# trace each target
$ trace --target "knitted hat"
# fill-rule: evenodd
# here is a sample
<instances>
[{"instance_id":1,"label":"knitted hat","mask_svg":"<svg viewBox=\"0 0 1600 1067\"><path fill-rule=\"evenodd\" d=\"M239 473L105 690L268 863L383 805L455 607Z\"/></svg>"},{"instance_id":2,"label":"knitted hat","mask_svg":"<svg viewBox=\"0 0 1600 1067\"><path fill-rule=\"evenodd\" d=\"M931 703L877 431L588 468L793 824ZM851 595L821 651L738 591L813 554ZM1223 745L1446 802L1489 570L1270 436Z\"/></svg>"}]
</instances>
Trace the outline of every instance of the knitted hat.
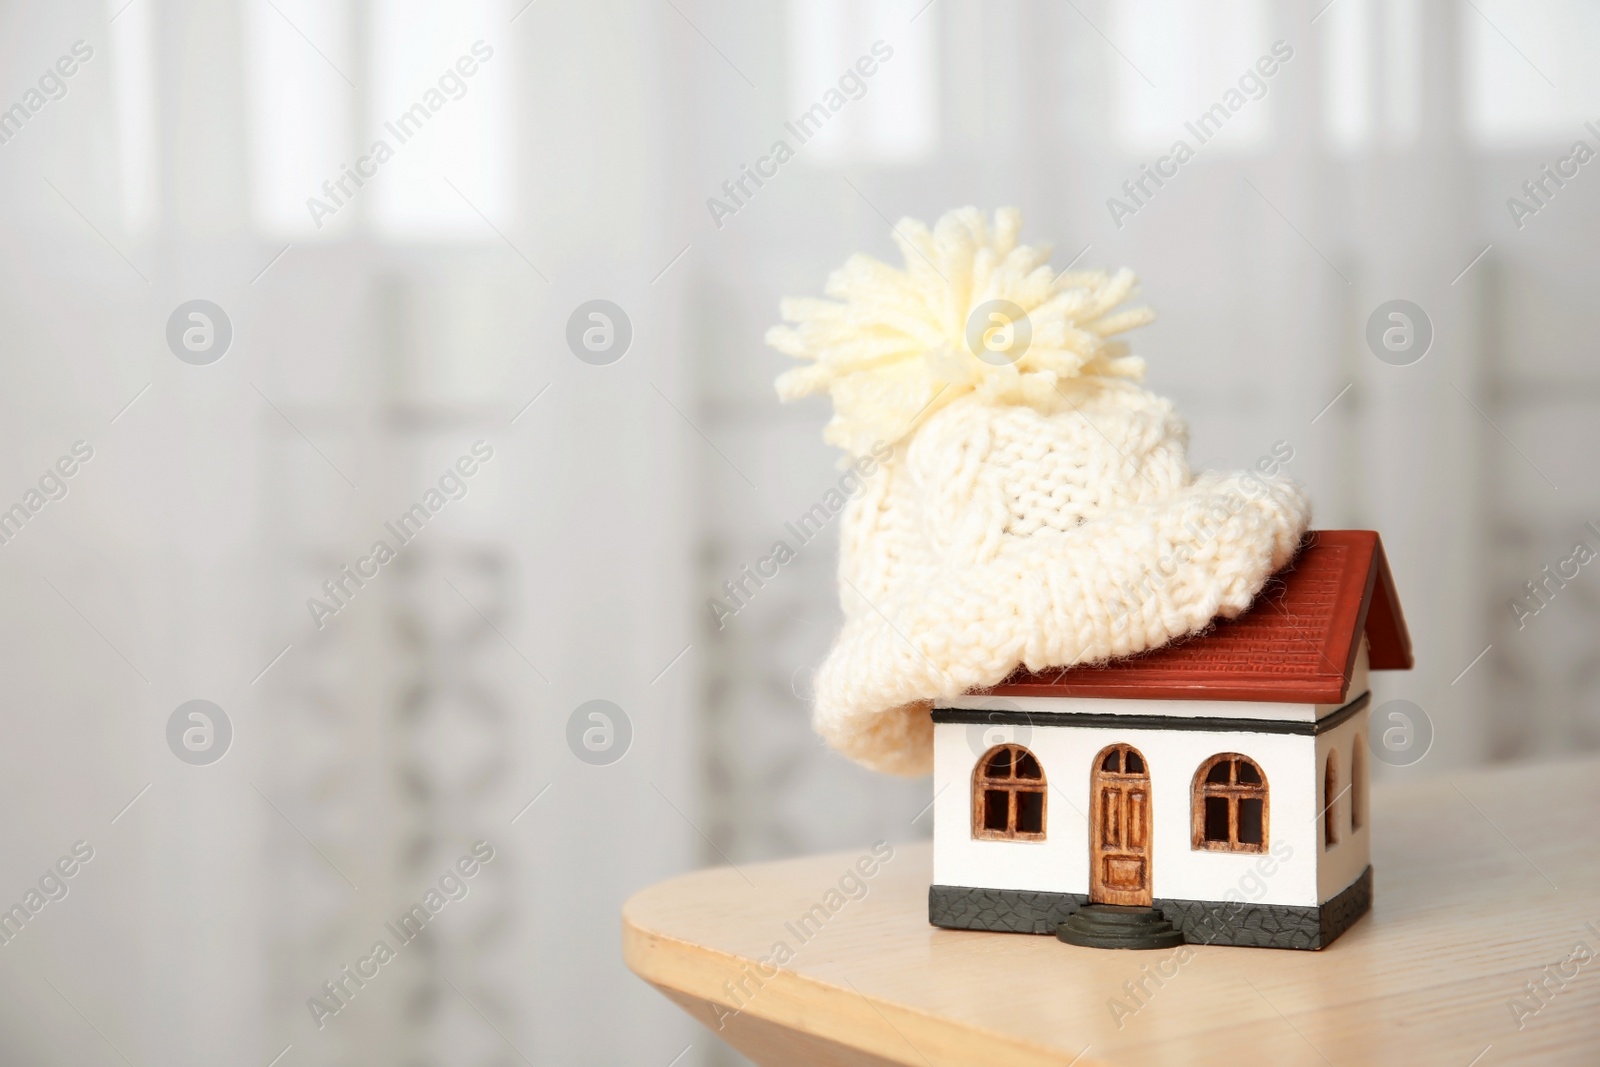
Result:
<instances>
[{"instance_id":1,"label":"knitted hat","mask_svg":"<svg viewBox=\"0 0 1600 1067\"><path fill-rule=\"evenodd\" d=\"M836 408L824 438L844 449L866 477L842 516L839 588L846 624L815 678L815 727L832 746L871 769L910 775L931 770L931 701L997 684L1013 672L1093 662L1154 648L1244 610L1271 574L1290 561L1310 518L1308 501L1294 482L1253 472L1192 474L1187 464L1187 428L1170 403L1140 386L1145 366L1112 336L1153 319L1150 309L1114 310L1136 292L1132 273L1052 271L1047 248L1019 247L1020 213L999 210L992 225L973 207L946 214L933 229L906 219L895 229L905 271L858 254L828 278L828 300L788 299L766 341L782 352L811 362L778 378L783 400L827 390Z\"/></svg>"}]
</instances>

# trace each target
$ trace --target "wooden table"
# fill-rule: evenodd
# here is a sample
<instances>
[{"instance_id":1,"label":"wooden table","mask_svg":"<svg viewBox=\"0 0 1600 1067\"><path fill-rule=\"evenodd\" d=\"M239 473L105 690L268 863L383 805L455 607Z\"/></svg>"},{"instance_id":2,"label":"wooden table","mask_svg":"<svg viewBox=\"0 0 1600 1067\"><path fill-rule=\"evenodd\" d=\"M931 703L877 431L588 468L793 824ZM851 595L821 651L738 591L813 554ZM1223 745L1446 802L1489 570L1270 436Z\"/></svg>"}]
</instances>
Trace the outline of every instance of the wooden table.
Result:
<instances>
[{"instance_id":1,"label":"wooden table","mask_svg":"<svg viewBox=\"0 0 1600 1067\"><path fill-rule=\"evenodd\" d=\"M1375 909L1326 951L1308 952L1202 946L1144 953L1076 948L1050 937L939 930L925 922L931 851L927 844L897 845L855 900L826 895L868 850L696 872L641 891L623 907L624 952L629 967L760 1065L911 1064L927 1067L974 1065L1246 1064L1401 1065L1600 1064L1600 760L1471 772L1375 790ZM795 954L782 968L761 964L781 941ZM820 903L824 916L799 929L795 921ZM1524 985L1543 980L1537 1000Z\"/></svg>"}]
</instances>

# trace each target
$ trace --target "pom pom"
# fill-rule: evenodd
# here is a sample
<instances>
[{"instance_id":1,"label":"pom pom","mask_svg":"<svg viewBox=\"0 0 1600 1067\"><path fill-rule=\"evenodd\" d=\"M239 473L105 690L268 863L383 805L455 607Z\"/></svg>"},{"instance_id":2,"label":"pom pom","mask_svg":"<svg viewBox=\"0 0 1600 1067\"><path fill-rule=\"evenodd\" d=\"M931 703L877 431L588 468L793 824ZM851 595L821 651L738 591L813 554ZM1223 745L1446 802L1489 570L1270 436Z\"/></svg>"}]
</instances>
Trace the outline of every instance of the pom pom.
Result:
<instances>
[{"instance_id":1,"label":"pom pom","mask_svg":"<svg viewBox=\"0 0 1600 1067\"><path fill-rule=\"evenodd\" d=\"M982 213L972 206L945 214L931 231L917 220L902 220L894 235L906 262L902 271L864 255L853 256L829 277L825 290L830 299L785 299L780 306L784 323L767 331L766 342L785 354L810 362L781 375L775 386L784 401L827 391L835 407L824 438L857 457L879 442L892 444L911 433L934 412L967 393L975 393L989 402L1036 404L1054 393L1061 379L1095 375L1143 380L1144 365L1113 337L1155 318L1149 307L1115 310L1137 294L1137 278L1129 270L1055 272L1049 265L1049 248L1017 245L1022 219L1016 208L997 211L992 226Z\"/></svg>"}]
</instances>

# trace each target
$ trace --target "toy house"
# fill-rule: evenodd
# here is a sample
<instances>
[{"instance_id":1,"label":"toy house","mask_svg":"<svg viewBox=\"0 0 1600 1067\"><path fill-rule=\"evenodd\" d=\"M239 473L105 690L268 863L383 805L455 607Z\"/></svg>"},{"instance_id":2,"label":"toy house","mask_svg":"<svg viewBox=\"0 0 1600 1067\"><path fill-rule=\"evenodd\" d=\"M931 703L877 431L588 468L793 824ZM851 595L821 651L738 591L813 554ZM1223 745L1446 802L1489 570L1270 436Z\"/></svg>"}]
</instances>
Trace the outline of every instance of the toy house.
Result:
<instances>
[{"instance_id":1,"label":"toy house","mask_svg":"<svg viewBox=\"0 0 1600 1067\"><path fill-rule=\"evenodd\" d=\"M1366 735L1370 711L1369 670L1409 669L1413 662L1409 639L1379 537L1369 530L1308 533L1292 563L1277 572L1241 616L1155 650L1099 664L1013 675L998 686L934 704L934 878L929 901L929 922L947 928L1057 934L1065 942L1102 947L1154 948L1191 942L1320 950L1369 910L1372 892Z\"/></svg>"}]
</instances>

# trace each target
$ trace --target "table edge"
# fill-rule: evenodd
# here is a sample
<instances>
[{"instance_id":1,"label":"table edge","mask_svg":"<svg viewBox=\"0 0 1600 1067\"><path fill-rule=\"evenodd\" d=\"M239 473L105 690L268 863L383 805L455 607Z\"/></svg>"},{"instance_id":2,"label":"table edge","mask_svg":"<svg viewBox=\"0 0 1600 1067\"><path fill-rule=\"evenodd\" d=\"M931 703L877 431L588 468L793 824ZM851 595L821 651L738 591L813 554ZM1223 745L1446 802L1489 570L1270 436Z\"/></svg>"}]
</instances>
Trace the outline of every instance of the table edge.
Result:
<instances>
[{"instance_id":1,"label":"table edge","mask_svg":"<svg viewBox=\"0 0 1600 1067\"><path fill-rule=\"evenodd\" d=\"M742 1013L772 1024L915 1067L925 1067L926 1062L983 1064L1001 1061L1021 1067L1112 1067L1108 1062L1029 1041L975 1024L963 1023L890 1000L872 998L859 990L779 967L776 975L765 981ZM622 955L632 973L659 989L668 989L704 1003L734 1010L720 983L740 976L757 961L652 930L636 920L636 903L657 890L708 872L701 870L638 891L625 902L622 911ZM904 1034L909 1027L922 1039L914 1045ZM696 1020L716 1034L718 1028L697 1015ZM672 960L671 967L661 966L661 960Z\"/></svg>"}]
</instances>

